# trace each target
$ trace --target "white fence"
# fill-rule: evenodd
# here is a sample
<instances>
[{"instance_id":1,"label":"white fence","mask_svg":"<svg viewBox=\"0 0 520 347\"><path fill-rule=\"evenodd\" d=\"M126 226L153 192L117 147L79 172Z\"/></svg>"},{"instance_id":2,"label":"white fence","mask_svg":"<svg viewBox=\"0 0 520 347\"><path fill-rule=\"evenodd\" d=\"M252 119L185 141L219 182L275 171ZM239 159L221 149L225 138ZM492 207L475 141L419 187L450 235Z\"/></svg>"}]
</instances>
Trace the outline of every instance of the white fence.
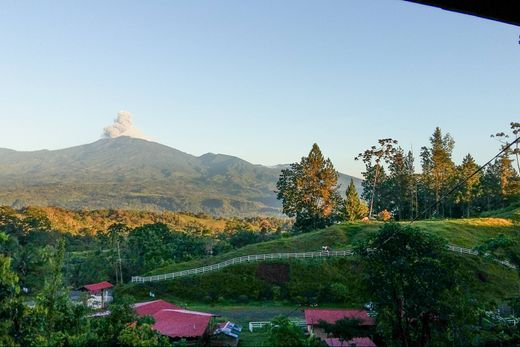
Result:
<instances>
[{"instance_id":1,"label":"white fence","mask_svg":"<svg viewBox=\"0 0 520 347\"><path fill-rule=\"evenodd\" d=\"M352 250L342 250L340 251L303 252L301 253L274 253L266 254L248 255L235 258L216 264L193 269L158 275L150 276L133 276L131 282L138 282L138 283L159 281L192 275L196 274L200 274L221 269L229 266L246 262L273 260L294 258L298 259L309 258L338 257L350 256L354 254Z\"/></svg>"},{"instance_id":2,"label":"white fence","mask_svg":"<svg viewBox=\"0 0 520 347\"><path fill-rule=\"evenodd\" d=\"M451 251L464 254L475 255L479 255L479 252L475 250L461 247L453 245L448 245L448 249ZM495 260L495 261L511 269L516 269L516 266L507 261L494 258L492 259ZM484 256L491 256L488 254L484 254Z\"/></svg>"},{"instance_id":3,"label":"white fence","mask_svg":"<svg viewBox=\"0 0 520 347\"><path fill-rule=\"evenodd\" d=\"M246 262L264 261L268 260L287 259L294 258L298 259L311 258L317 258L338 257L351 256L355 253L351 250L342 250L338 251L305 252L297 253L275 253L265 254L247 255L231 259L215 264L197 268L179 271L171 273L149 276L133 276L131 282L137 283L152 282L160 281L204 273L219 270L229 266ZM476 256L480 254L474 250L453 245L448 245L448 249L451 251L463 254L474 255ZM496 259L494 260L505 266L512 269L516 269L516 266L506 261Z\"/></svg>"},{"instance_id":4,"label":"white fence","mask_svg":"<svg viewBox=\"0 0 520 347\"><path fill-rule=\"evenodd\" d=\"M249 322L249 331L253 333L254 329L260 329L266 326L271 324L271 322L267 321L261 321L257 322ZM290 321L294 324L300 327L305 329L307 326L305 321Z\"/></svg>"}]
</instances>

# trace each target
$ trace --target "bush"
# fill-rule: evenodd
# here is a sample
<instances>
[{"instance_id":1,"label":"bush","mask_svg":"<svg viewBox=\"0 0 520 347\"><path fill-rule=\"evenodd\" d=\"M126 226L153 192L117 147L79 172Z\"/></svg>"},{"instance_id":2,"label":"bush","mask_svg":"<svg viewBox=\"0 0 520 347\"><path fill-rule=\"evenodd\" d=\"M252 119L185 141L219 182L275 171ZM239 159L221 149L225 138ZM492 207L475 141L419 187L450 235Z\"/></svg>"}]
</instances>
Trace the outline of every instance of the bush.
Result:
<instances>
[{"instance_id":1,"label":"bush","mask_svg":"<svg viewBox=\"0 0 520 347\"><path fill-rule=\"evenodd\" d=\"M385 222L388 221L393 218L393 217L392 213L387 210L388 209L384 209L384 210L378 213L378 220L385 221Z\"/></svg>"}]
</instances>

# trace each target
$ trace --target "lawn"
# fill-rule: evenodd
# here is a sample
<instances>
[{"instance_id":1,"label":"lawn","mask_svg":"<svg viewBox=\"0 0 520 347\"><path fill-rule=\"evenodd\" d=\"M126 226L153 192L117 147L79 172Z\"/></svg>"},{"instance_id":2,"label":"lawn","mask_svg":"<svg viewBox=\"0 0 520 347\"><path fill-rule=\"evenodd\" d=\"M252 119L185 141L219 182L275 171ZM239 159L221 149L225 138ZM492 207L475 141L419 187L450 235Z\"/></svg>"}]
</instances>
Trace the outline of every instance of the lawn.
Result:
<instances>
[{"instance_id":1,"label":"lawn","mask_svg":"<svg viewBox=\"0 0 520 347\"><path fill-rule=\"evenodd\" d=\"M284 252L320 251L322 246L330 246L333 250L350 248L357 242L364 240L368 235L375 232L383 224L378 222L365 223L354 222L334 225L325 229L292 236L284 237L275 240L249 245L233 251L215 256L181 263L171 264L157 269L148 273L153 275L167 273L199 267L213 264L244 255ZM473 248L485 240L501 234L508 234L516 229L511 219L490 217L488 218L479 218L424 221L416 222L412 225L445 238L451 243L460 246ZM403 222L404 225L410 222Z\"/></svg>"}]
</instances>

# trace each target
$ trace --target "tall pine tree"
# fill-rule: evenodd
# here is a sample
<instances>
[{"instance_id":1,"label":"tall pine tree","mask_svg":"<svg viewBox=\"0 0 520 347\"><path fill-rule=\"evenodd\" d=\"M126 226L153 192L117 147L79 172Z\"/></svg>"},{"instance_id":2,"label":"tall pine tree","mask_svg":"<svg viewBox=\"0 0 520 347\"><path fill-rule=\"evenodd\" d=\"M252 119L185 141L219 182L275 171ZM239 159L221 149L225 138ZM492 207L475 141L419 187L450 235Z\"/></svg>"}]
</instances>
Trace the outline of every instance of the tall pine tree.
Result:
<instances>
[{"instance_id":1,"label":"tall pine tree","mask_svg":"<svg viewBox=\"0 0 520 347\"><path fill-rule=\"evenodd\" d=\"M283 212L290 217L296 217L295 228L301 230L309 230L326 227L334 221L340 205L341 199L337 190L338 174L329 158L325 159L318 145L314 144L308 156L301 159L300 163L291 164L291 167L283 170L277 183L277 198L282 200Z\"/></svg>"},{"instance_id":2,"label":"tall pine tree","mask_svg":"<svg viewBox=\"0 0 520 347\"><path fill-rule=\"evenodd\" d=\"M454 145L454 140L449 134L443 135L441 130L438 126L430 139L431 147L429 148L423 147L421 155L423 160L423 169L428 171L423 173L425 178L424 182L428 188L432 191L436 206L434 211L436 216L446 216L446 211L449 207L447 201L440 201L443 195L454 182L455 176L455 165L451 158Z\"/></svg>"},{"instance_id":3,"label":"tall pine tree","mask_svg":"<svg viewBox=\"0 0 520 347\"><path fill-rule=\"evenodd\" d=\"M471 176L479 167L471 155L467 154L464 158L461 165L457 167L457 174L459 183L466 180L464 183L456 193L455 202L462 205L462 214L468 217L470 217L474 199L480 194L481 184L480 186L481 174L479 173Z\"/></svg>"},{"instance_id":4,"label":"tall pine tree","mask_svg":"<svg viewBox=\"0 0 520 347\"><path fill-rule=\"evenodd\" d=\"M344 209L344 214L345 220L351 221L358 220L366 216L368 212L368 209L364 201L360 199L354 184L353 180L352 178L346 192L345 206Z\"/></svg>"}]
</instances>

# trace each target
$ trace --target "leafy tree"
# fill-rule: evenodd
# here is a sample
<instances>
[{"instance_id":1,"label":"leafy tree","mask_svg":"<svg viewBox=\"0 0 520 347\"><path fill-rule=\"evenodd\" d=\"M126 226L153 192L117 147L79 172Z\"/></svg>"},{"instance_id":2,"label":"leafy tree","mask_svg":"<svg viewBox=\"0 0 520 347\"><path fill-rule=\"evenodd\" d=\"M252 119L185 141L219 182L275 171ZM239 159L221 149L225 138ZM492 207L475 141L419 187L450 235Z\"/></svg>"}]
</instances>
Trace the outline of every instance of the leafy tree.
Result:
<instances>
[{"instance_id":1,"label":"leafy tree","mask_svg":"<svg viewBox=\"0 0 520 347\"><path fill-rule=\"evenodd\" d=\"M366 334L366 330L360 327L360 321L356 319L343 318L339 320L332 324L322 320L319 321L318 328L323 329L328 336L339 338L343 342L351 340L355 337L362 336Z\"/></svg>"},{"instance_id":2,"label":"leafy tree","mask_svg":"<svg viewBox=\"0 0 520 347\"><path fill-rule=\"evenodd\" d=\"M62 275L62 269L64 260L65 248L65 244L63 238L58 243L57 248L48 250L48 265L51 272L49 278L46 278L45 286L43 291L37 298L39 304L43 309L44 307L45 329L49 340L56 328L57 323L65 318L60 310L59 311L59 305L65 295L68 299L68 294L64 289L64 285Z\"/></svg>"},{"instance_id":3,"label":"leafy tree","mask_svg":"<svg viewBox=\"0 0 520 347\"><path fill-rule=\"evenodd\" d=\"M371 219L374 208L374 203L377 185L381 182L380 175L383 170L383 162L389 163L390 159L395 153L396 149L394 147L397 141L390 138L377 140L379 145L373 146L362 153L359 153L355 160L362 159L366 166L366 170L363 174L367 185L365 186L366 194L370 196L369 211L369 216Z\"/></svg>"},{"instance_id":4,"label":"leafy tree","mask_svg":"<svg viewBox=\"0 0 520 347\"><path fill-rule=\"evenodd\" d=\"M398 220L408 219L412 219L417 208L416 197L416 188L417 184L414 169L414 159L411 151L405 155L403 150L399 147L390 159L389 166L389 175L386 183L388 192L387 196L389 209L391 210Z\"/></svg>"},{"instance_id":5,"label":"leafy tree","mask_svg":"<svg viewBox=\"0 0 520 347\"><path fill-rule=\"evenodd\" d=\"M517 140L520 136L520 122L511 122L510 125L511 135L504 132L500 132L490 136L493 138L495 138L502 143L502 148L506 147L512 142L508 139L510 138L514 141L516 141L514 145L507 153L509 155L514 155L516 158L516 164L519 176L520 174L520 141Z\"/></svg>"},{"instance_id":6,"label":"leafy tree","mask_svg":"<svg viewBox=\"0 0 520 347\"><path fill-rule=\"evenodd\" d=\"M506 205L510 203L516 198L520 195L520 181L518 175L514 169L512 165L512 161L509 156L509 152L507 151L498 159L499 167L500 187L500 191L504 205Z\"/></svg>"},{"instance_id":7,"label":"leafy tree","mask_svg":"<svg viewBox=\"0 0 520 347\"><path fill-rule=\"evenodd\" d=\"M353 221L365 217L368 212L368 209L364 201L360 199L354 184L353 179L351 179L350 183L347 189L346 194L344 213L345 219L349 221Z\"/></svg>"},{"instance_id":8,"label":"leafy tree","mask_svg":"<svg viewBox=\"0 0 520 347\"><path fill-rule=\"evenodd\" d=\"M467 179L462 186L456 193L456 197L455 202L463 205L465 211L464 213L466 217L470 217L472 205L475 198L479 195L481 175L480 173L475 174L475 175L468 179L479 167L476 163L472 156L469 154L464 157L462 164L457 168L457 174L459 182Z\"/></svg>"},{"instance_id":9,"label":"leafy tree","mask_svg":"<svg viewBox=\"0 0 520 347\"><path fill-rule=\"evenodd\" d=\"M440 200L442 195L453 183L455 175L455 165L451 158L454 145L454 139L448 134L443 135L441 130L438 126L430 139L431 148L423 147L421 155L423 163L423 181L429 189L433 192L434 200L436 204L435 214L438 216L445 216L446 205L445 201Z\"/></svg>"},{"instance_id":10,"label":"leafy tree","mask_svg":"<svg viewBox=\"0 0 520 347\"><path fill-rule=\"evenodd\" d=\"M171 238L171 233L168 227L164 224L160 223L150 224L135 228L129 233L128 240L128 257L132 259L132 266L135 271L148 271L161 266L168 260L171 259L169 246Z\"/></svg>"},{"instance_id":11,"label":"leafy tree","mask_svg":"<svg viewBox=\"0 0 520 347\"><path fill-rule=\"evenodd\" d=\"M437 335L443 335L444 328L463 322L453 322L457 308L456 301L461 303L455 265L446 248L446 241L434 235L423 232L413 227L387 222L376 234L371 236L356 248L364 264L364 278L368 292L372 293L372 298L376 305L378 325L388 342L394 342L404 346L426 346Z\"/></svg>"},{"instance_id":12,"label":"leafy tree","mask_svg":"<svg viewBox=\"0 0 520 347\"><path fill-rule=\"evenodd\" d=\"M275 347L304 347L304 335L302 329L296 325L291 322L287 317L283 316L276 316L271 322L269 329L269 336L268 340L270 346Z\"/></svg>"},{"instance_id":13,"label":"leafy tree","mask_svg":"<svg viewBox=\"0 0 520 347\"><path fill-rule=\"evenodd\" d=\"M124 327L119 334L118 339L119 345L122 347L167 347L171 346L171 344L167 337L159 335L157 332L152 329L152 324L148 323L135 322L134 324L129 324Z\"/></svg>"},{"instance_id":14,"label":"leafy tree","mask_svg":"<svg viewBox=\"0 0 520 347\"><path fill-rule=\"evenodd\" d=\"M490 165L489 164L481 177L480 183L481 195L477 197L476 204L483 210L491 210L498 207L501 207L503 204L501 193L500 178L500 170L499 163L500 162L496 161Z\"/></svg>"},{"instance_id":15,"label":"leafy tree","mask_svg":"<svg viewBox=\"0 0 520 347\"><path fill-rule=\"evenodd\" d=\"M108 306L111 313L109 316L93 321L93 329L98 336L99 344L101 346L115 346L119 344L120 335L128 325L138 320L138 319L131 305L132 299L133 298L126 296L120 298L115 302Z\"/></svg>"},{"instance_id":16,"label":"leafy tree","mask_svg":"<svg viewBox=\"0 0 520 347\"><path fill-rule=\"evenodd\" d=\"M324 158L317 144L314 144L308 156L301 159L300 163L291 164L291 167L283 170L277 183L277 199L282 200L283 212L290 217L296 217L295 226L296 229L305 230L321 228L328 226L333 222L341 199L337 191L338 174L330 160Z\"/></svg>"},{"instance_id":17,"label":"leafy tree","mask_svg":"<svg viewBox=\"0 0 520 347\"><path fill-rule=\"evenodd\" d=\"M16 344L12 336L13 336L15 327L13 323L17 314L16 309L18 296L21 288L18 285L18 276L11 270L11 258L3 254L0 254L0 345L11 346ZM2 245L8 241L8 236L4 233L0 232L0 245Z\"/></svg>"}]
</instances>

